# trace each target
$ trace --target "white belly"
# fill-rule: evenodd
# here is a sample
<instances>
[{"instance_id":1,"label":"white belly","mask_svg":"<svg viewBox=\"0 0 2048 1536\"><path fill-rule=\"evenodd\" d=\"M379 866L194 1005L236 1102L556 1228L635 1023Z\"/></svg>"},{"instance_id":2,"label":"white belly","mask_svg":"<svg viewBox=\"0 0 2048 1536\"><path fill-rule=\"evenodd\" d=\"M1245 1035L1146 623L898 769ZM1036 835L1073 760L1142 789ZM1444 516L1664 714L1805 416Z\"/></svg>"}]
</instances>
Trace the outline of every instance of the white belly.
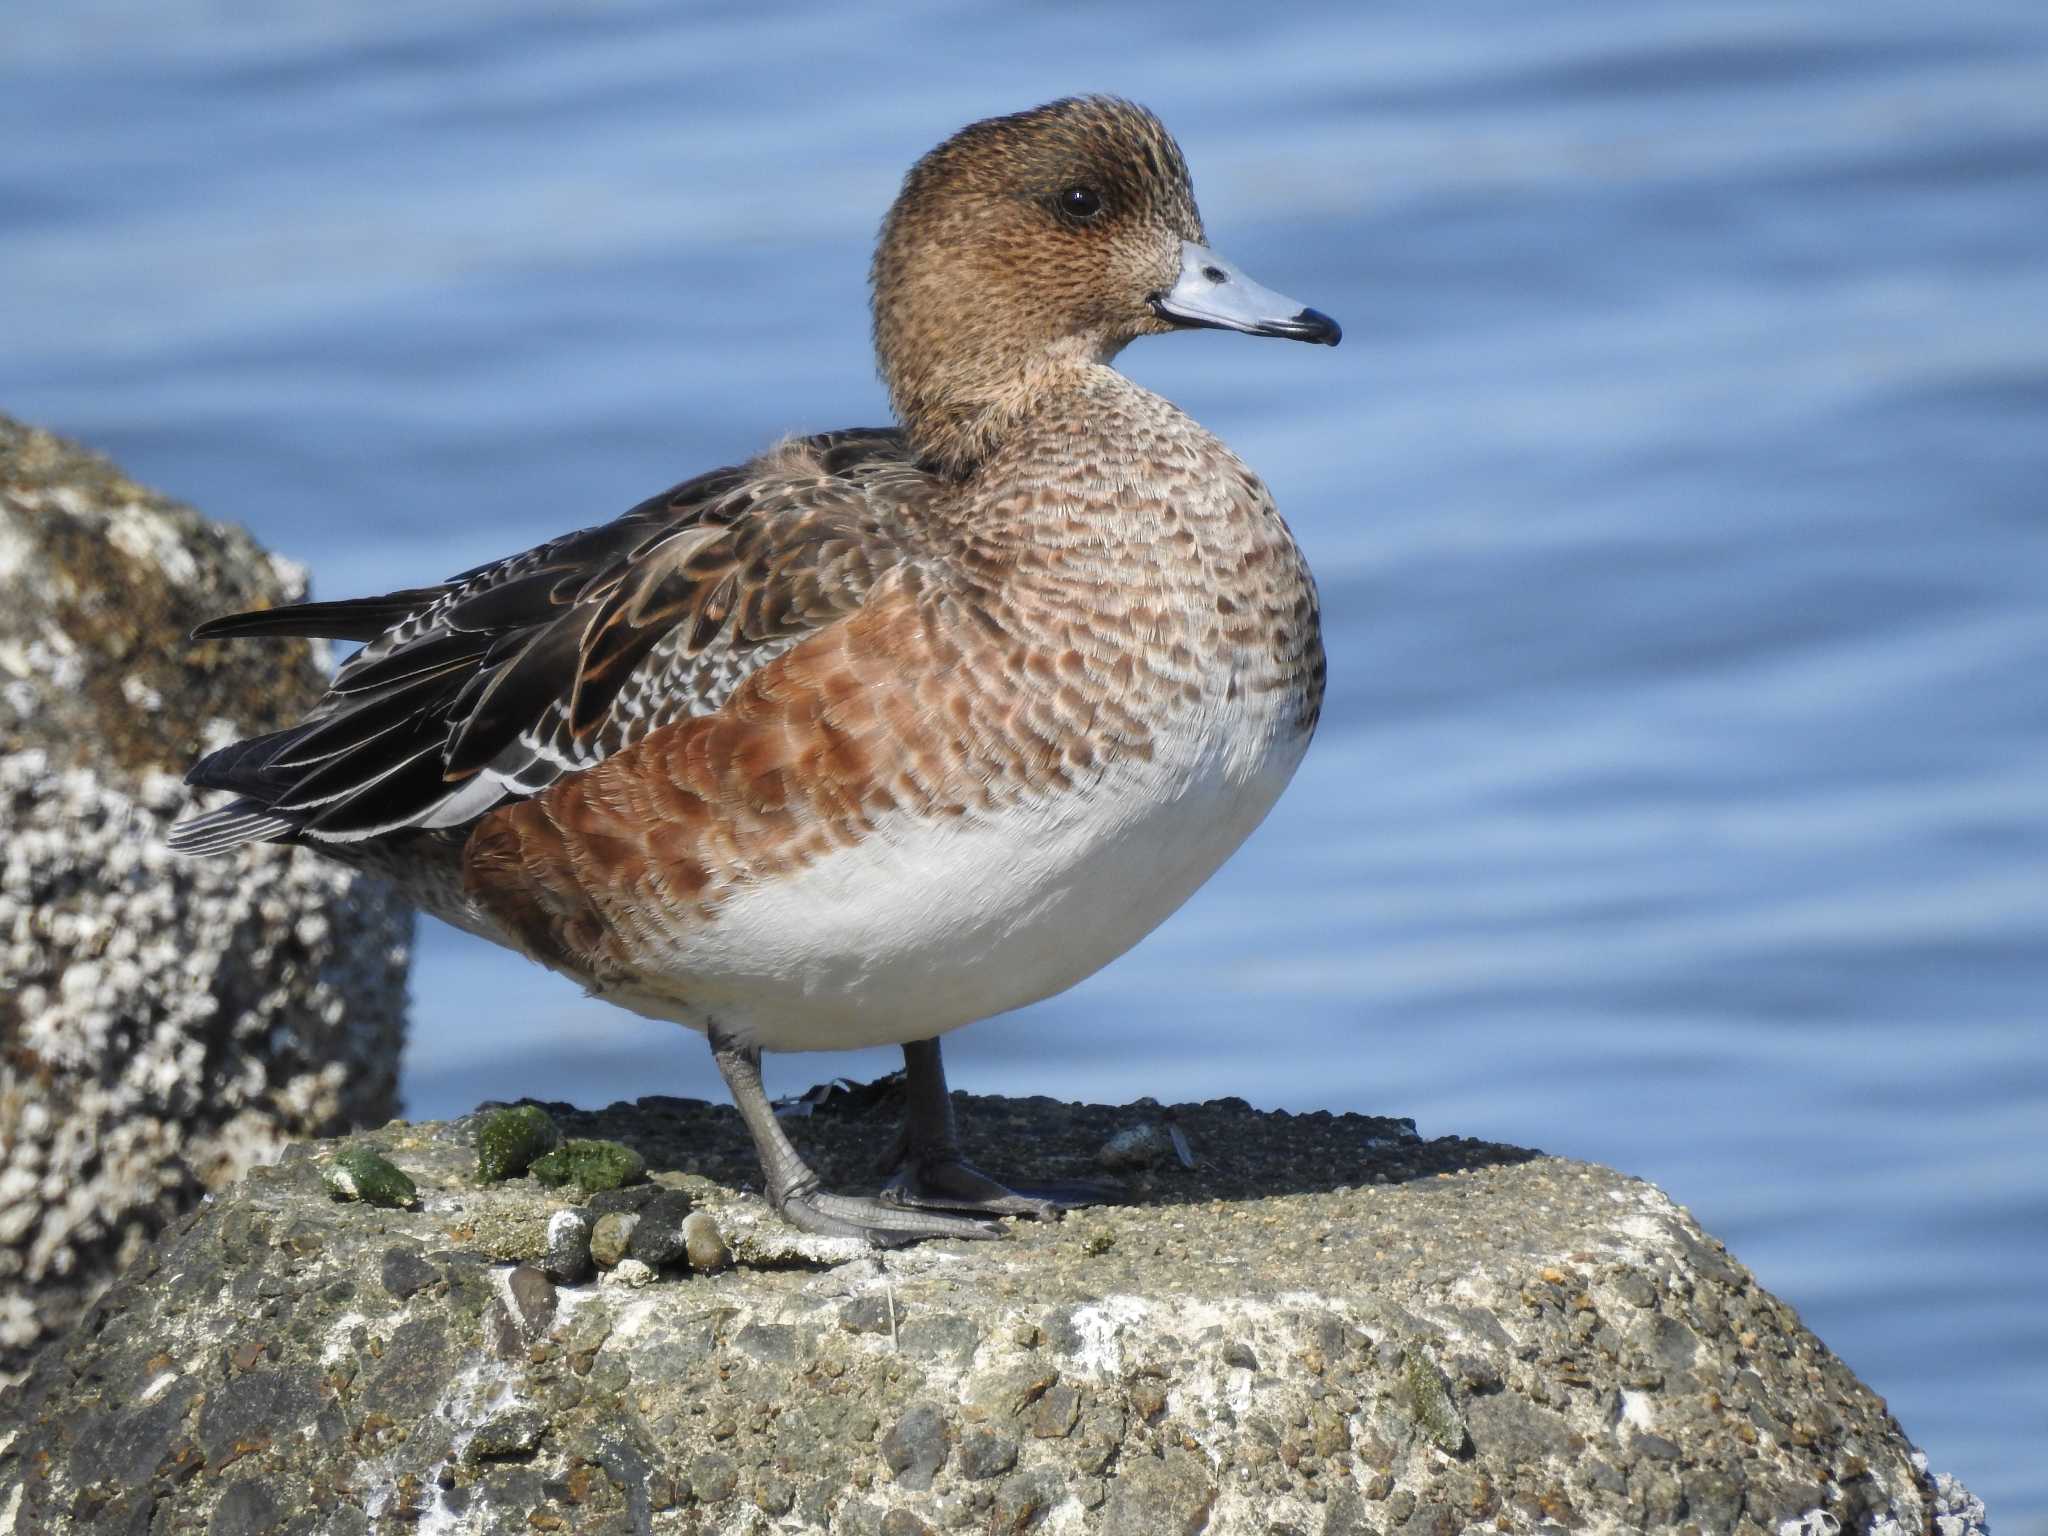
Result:
<instances>
[{"instance_id":1,"label":"white belly","mask_svg":"<svg viewBox=\"0 0 2048 1536\"><path fill-rule=\"evenodd\" d=\"M1060 992L1121 955L1183 904L1260 823L1295 772L1307 738L1286 736L1246 754L1241 736L1233 753L1194 743L1061 796L1036 799L1001 812L935 822L897 815L855 847L834 852L799 873L747 888L727 902L714 922L673 934L657 967L661 980L603 993L629 1009L703 1028L708 1020L769 1050L845 1049L923 1039Z\"/></svg>"}]
</instances>

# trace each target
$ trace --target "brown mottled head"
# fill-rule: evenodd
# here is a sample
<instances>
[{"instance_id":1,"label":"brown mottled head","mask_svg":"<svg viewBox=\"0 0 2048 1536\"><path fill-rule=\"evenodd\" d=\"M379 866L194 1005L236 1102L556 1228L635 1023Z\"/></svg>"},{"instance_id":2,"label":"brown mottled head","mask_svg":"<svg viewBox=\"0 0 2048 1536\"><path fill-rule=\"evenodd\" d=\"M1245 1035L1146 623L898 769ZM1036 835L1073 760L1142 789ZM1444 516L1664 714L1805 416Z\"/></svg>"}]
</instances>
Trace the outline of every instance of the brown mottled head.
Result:
<instances>
[{"instance_id":1,"label":"brown mottled head","mask_svg":"<svg viewBox=\"0 0 2048 1536\"><path fill-rule=\"evenodd\" d=\"M873 267L875 337L881 370L899 417L924 456L953 473L966 472L988 454L1051 374L1081 362L1106 362L1137 336L1204 324L1334 342L1337 328L1322 316L1258 287L1209 251L1185 161L1175 140L1147 109L1115 98L1085 96L971 124L915 164L884 224ZM1227 297L1247 302L1220 306L1211 300L1236 282Z\"/></svg>"}]
</instances>

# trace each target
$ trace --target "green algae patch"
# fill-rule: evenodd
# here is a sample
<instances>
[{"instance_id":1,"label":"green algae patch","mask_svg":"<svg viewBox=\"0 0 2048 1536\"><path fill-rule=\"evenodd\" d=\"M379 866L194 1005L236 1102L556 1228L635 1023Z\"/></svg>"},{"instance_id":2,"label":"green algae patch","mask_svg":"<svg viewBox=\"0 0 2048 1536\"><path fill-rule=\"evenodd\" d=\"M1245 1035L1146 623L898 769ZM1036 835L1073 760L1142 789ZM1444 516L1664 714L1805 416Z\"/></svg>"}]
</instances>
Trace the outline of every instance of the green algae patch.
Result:
<instances>
[{"instance_id":1,"label":"green algae patch","mask_svg":"<svg viewBox=\"0 0 2048 1536\"><path fill-rule=\"evenodd\" d=\"M1428 1439L1446 1454L1457 1456L1463 1452L1469 1440L1467 1428L1433 1364L1420 1350L1411 1347L1405 1355L1401 1371L1401 1402Z\"/></svg>"},{"instance_id":2,"label":"green algae patch","mask_svg":"<svg viewBox=\"0 0 2048 1536\"><path fill-rule=\"evenodd\" d=\"M645 1159L631 1148L615 1141L572 1139L533 1161L527 1170L539 1182L552 1188L571 1184L590 1194L639 1182L646 1177Z\"/></svg>"},{"instance_id":3,"label":"green algae patch","mask_svg":"<svg viewBox=\"0 0 2048 1536\"><path fill-rule=\"evenodd\" d=\"M519 1105L493 1111L482 1119L476 1134L477 1160L476 1178L482 1183L495 1183L525 1174L538 1159L562 1145L562 1135L550 1116L536 1105Z\"/></svg>"},{"instance_id":4,"label":"green algae patch","mask_svg":"<svg viewBox=\"0 0 2048 1536\"><path fill-rule=\"evenodd\" d=\"M335 1198L395 1209L408 1208L418 1201L417 1189L412 1179L374 1148L359 1144L343 1148L322 1172L323 1184Z\"/></svg>"}]
</instances>

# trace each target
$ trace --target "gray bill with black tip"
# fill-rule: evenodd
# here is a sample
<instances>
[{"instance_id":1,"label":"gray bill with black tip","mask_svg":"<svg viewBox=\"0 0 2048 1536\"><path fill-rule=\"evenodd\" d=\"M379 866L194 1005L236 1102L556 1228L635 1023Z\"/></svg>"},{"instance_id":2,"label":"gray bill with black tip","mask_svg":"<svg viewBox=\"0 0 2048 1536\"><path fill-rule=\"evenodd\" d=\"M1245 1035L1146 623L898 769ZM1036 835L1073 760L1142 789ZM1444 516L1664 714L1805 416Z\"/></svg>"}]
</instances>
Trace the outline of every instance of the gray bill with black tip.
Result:
<instances>
[{"instance_id":1,"label":"gray bill with black tip","mask_svg":"<svg viewBox=\"0 0 2048 1536\"><path fill-rule=\"evenodd\" d=\"M1341 340L1341 328L1332 318L1254 282L1231 263L1195 242L1183 242L1181 270L1172 288L1151 298L1155 313L1179 326L1217 328L1334 346Z\"/></svg>"}]
</instances>

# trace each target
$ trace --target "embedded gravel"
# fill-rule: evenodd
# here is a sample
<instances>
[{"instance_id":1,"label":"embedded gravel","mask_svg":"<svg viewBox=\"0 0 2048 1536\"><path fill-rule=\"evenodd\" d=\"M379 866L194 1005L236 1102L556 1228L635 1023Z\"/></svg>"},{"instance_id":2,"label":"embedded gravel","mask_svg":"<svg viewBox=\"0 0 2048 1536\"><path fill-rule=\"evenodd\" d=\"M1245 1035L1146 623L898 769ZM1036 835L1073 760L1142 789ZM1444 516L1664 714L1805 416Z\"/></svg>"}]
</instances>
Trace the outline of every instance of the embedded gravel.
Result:
<instances>
[{"instance_id":1,"label":"embedded gravel","mask_svg":"<svg viewBox=\"0 0 2048 1536\"><path fill-rule=\"evenodd\" d=\"M1357 1116L1258 1114L1239 1102L1116 1108L960 1098L970 1158L1027 1179L1085 1178L1116 1135L1147 1123L1167 1130L1177 1155L1130 1172L1130 1202L1007 1227L1003 1241L933 1243L884 1255L793 1234L746 1191L753 1157L731 1109L660 1098L592 1114L545 1105L566 1136L617 1140L645 1156L652 1182L574 1201L527 1178L476 1184L473 1121L387 1128L366 1139L418 1183L418 1210L335 1203L321 1184L335 1145L304 1147L179 1224L0 1410L0 1531L439 1532L1076 1532L1349 1533L1864 1530L1907 1536L1939 1517L1975 1531L1966 1491L1932 1481L1882 1402L1657 1189L1607 1170ZM672 1231L686 1199L690 1222L715 1222L732 1267L695 1271L667 1238L577 1284L561 1283L562 1232L617 1213ZM885 1088L791 1122L809 1158L841 1186L870 1188L896 1112Z\"/></svg>"}]
</instances>

